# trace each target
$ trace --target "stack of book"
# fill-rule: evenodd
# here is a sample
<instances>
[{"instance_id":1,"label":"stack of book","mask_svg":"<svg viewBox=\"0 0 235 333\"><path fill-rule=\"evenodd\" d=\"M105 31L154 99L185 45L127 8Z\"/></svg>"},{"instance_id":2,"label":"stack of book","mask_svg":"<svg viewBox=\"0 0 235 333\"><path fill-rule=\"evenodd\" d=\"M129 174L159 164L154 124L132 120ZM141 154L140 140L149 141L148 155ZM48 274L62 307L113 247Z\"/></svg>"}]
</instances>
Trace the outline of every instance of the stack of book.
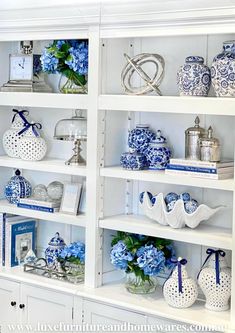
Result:
<instances>
[{"instance_id":1,"label":"stack of book","mask_svg":"<svg viewBox=\"0 0 235 333\"><path fill-rule=\"evenodd\" d=\"M28 209L46 212L51 213L57 212L59 211L61 202L59 201L45 201L37 200L34 198L21 198L18 204L17 205L18 207Z\"/></svg>"},{"instance_id":2,"label":"stack of book","mask_svg":"<svg viewBox=\"0 0 235 333\"><path fill-rule=\"evenodd\" d=\"M234 161L230 160L218 162L211 162L194 160L180 159L170 159L170 164L166 167L165 173L169 175L183 175L193 177L220 180L221 179L228 179L234 177Z\"/></svg>"},{"instance_id":3,"label":"stack of book","mask_svg":"<svg viewBox=\"0 0 235 333\"><path fill-rule=\"evenodd\" d=\"M24 262L24 259L27 254L29 250L35 251L36 239L36 221L31 219L25 218L21 216L17 216L4 213L0 213L0 266L14 267Z\"/></svg>"}]
</instances>

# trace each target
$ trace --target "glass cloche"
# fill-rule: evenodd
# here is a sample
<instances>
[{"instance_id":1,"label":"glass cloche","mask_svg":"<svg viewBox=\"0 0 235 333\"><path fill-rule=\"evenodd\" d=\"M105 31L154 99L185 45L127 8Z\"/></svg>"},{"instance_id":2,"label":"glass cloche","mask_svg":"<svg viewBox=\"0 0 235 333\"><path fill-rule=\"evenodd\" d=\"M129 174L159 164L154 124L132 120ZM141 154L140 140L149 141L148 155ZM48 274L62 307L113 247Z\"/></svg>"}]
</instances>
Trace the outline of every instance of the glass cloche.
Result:
<instances>
[{"instance_id":1,"label":"glass cloche","mask_svg":"<svg viewBox=\"0 0 235 333\"><path fill-rule=\"evenodd\" d=\"M81 151L82 151L81 146L81 141L87 141L87 118L82 115L82 110L75 110L75 115L71 118L62 119L56 124L54 134L54 139L59 140L70 141L74 141L74 149L73 147L74 155L65 163L68 165L72 164L75 165L85 165L86 163L85 159L80 155Z\"/></svg>"}]
</instances>

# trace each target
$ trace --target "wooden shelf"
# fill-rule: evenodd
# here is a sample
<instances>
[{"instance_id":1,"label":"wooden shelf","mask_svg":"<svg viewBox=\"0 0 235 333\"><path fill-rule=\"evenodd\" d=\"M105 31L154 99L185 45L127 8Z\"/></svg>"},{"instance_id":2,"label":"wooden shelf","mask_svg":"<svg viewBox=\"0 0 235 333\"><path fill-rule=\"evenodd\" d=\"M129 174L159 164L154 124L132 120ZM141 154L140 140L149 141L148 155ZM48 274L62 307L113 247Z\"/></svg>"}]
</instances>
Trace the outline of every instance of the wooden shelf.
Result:
<instances>
[{"instance_id":1,"label":"wooden shelf","mask_svg":"<svg viewBox=\"0 0 235 333\"><path fill-rule=\"evenodd\" d=\"M183 114L193 114L231 116L235 116L235 99L233 98L200 97L186 96L187 97L173 96L140 96L118 95L100 95L99 100L99 109L106 110L132 111L143 112L157 112Z\"/></svg>"},{"instance_id":2,"label":"wooden shelf","mask_svg":"<svg viewBox=\"0 0 235 333\"><path fill-rule=\"evenodd\" d=\"M141 234L157 237L165 238L177 241L207 246L223 248L223 249L232 250L232 231L229 229L214 226L206 224L206 222L203 223L195 229L191 229L187 227L180 229L174 229L168 226L164 226L160 225L156 222L151 220L145 216L135 215L119 215L115 216L108 217L99 221L99 225L101 228Z\"/></svg>"},{"instance_id":3,"label":"wooden shelf","mask_svg":"<svg viewBox=\"0 0 235 333\"><path fill-rule=\"evenodd\" d=\"M86 225L86 218L84 214L81 214L77 216L75 216L59 212L54 213L50 213L33 210L27 209L19 208L15 205L11 204L6 200L0 200L0 212L23 216L35 219L60 223L78 226L85 227Z\"/></svg>"},{"instance_id":4,"label":"wooden shelf","mask_svg":"<svg viewBox=\"0 0 235 333\"><path fill-rule=\"evenodd\" d=\"M35 107L46 108L51 108L76 109L78 108L83 109L87 109L88 105L88 95L76 94L39 93L30 92L0 92L0 105L3 106Z\"/></svg>"},{"instance_id":5,"label":"wooden shelf","mask_svg":"<svg viewBox=\"0 0 235 333\"><path fill-rule=\"evenodd\" d=\"M217 326L218 328L227 327L230 321L230 311L218 312L216 313L205 309L204 302L197 301L192 307L184 309L177 309L169 306L165 301L162 295L161 286L154 294L142 295L132 294L125 290L124 281L121 282L111 283L95 289L85 289L86 291L87 297L104 302L108 302L112 304L112 306L116 306L132 310L136 312L145 313L149 315L162 317L165 319L169 319L184 323L205 326Z\"/></svg>"},{"instance_id":6,"label":"wooden shelf","mask_svg":"<svg viewBox=\"0 0 235 333\"><path fill-rule=\"evenodd\" d=\"M182 185L189 186L214 189L230 191L235 191L235 186L234 179L220 180L215 180L199 178L195 178L187 176L181 176L173 177L175 176L166 175L164 171L156 171L146 170L136 171L126 170L119 166L115 166L113 167L106 167L100 169L100 175L106 177L126 179L133 180L154 182L166 184Z\"/></svg>"},{"instance_id":7,"label":"wooden shelf","mask_svg":"<svg viewBox=\"0 0 235 333\"><path fill-rule=\"evenodd\" d=\"M0 156L0 167L16 168L35 171L49 172L63 174L81 176L86 176L86 167L84 166L75 166L65 165L65 160L53 159L47 159L40 161L25 161L20 159L14 158L9 157L4 155L5 156Z\"/></svg>"}]
</instances>

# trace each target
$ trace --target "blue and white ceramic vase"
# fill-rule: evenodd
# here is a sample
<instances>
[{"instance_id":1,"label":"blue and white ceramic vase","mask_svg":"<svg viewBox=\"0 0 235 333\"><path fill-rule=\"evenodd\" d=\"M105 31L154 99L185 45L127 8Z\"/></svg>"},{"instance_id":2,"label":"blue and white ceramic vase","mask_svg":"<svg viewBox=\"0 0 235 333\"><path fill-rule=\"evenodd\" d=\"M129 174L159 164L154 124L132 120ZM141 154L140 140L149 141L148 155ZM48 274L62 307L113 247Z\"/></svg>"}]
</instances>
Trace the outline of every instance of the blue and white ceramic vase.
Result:
<instances>
[{"instance_id":1,"label":"blue and white ceramic vase","mask_svg":"<svg viewBox=\"0 0 235 333\"><path fill-rule=\"evenodd\" d=\"M180 96L207 96L210 88L211 80L211 76L209 67L204 64L204 58L200 56L190 56L187 57L183 66L181 66L177 74L177 82L179 90Z\"/></svg>"},{"instance_id":2,"label":"blue and white ceramic vase","mask_svg":"<svg viewBox=\"0 0 235 333\"><path fill-rule=\"evenodd\" d=\"M129 170L142 170L146 168L148 164L147 165L147 161L145 155L140 153L134 152L126 152L121 155L120 162L123 168Z\"/></svg>"},{"instance_id":3,"label":"blue and white ceramic vase","mask_svg":"<svg viewBox=\"0 0 235 333\"><path fill-rule=\"evenodd\" d=\"M53 238L50 241L46 250L45 251L45 258L47 262L48 267L52 268L56 266L57 262L57 259L59 255L65 246L66 245L63 238L59 236L61 235L57 232Z\"/></svg>"},{"instance_id":4,"label":"blue and white ceramic vase","mask_svg":"<svg viewBox=\"0 0 235 333\"><path fill-rule=\"evenodd\" d=\"M156 139L152 140L146 152L146 157L149 164L149 169L156 170L163 170L166 168L170 161L171 154L171 150L167 145L167 143L166 138L161 135L161 131L159 130L158 129Z\"/></svg>"},{"instance_id":5,"label":"blue and white ceramic vase","mask_svg":"<svg viewBox=\"0 0 235 333\"><path fill-rule=\"evenodd\" d=\"M18 204L21 198L26 198L31 196L32 190L31 184L22 176L19 170L16 170L15 175L10 180L7 184L5 188L5 196L8 201L12 204Z\"/></svg>"},{"instance_id":6,"label":"blue and white ceramic vase","mask_svg":"<svg viewBox=\"0 0 235 333\"><path fill-rule=\"evenodd\" d=\"M235 40L233 41L227 41L223 43L223 52L216 56L213 60L211 71L212 83L215 93L217 97L235 97Z\"/></svg>"},{"instance_id":7,"label":"blue and white ceramic vase","mask_svg":"<svg viewBox=\"0 0 235 333\"><path fill-rule=\"evenodd\" d=\"M155 139L155 133L151 130L150 130L148 125L142 125L140 124L136 126L136 128L130 131L128 137L128 145L131 150L136 152L139 153L145 154L150 142Z\"/></svg>"}]
</instances>

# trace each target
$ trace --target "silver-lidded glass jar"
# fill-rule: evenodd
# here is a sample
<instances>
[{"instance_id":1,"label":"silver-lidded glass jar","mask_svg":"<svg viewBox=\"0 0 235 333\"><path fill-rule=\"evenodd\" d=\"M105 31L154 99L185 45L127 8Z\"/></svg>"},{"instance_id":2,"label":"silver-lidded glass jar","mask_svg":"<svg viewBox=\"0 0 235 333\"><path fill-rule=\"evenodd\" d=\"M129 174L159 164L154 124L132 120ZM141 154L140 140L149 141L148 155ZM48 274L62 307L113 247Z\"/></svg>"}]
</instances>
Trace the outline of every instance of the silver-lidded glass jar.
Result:
<instances>
[{"instance_id":1,"label":"silver-lidded glass jar","mask_svg":"<svg viewBox=\"0 0 235 333\"><path fill-rule=\"evenodd\" d=\"M195 126L193 127L188 128L185 132L185 158L187 159L196 160L200 160L200 152L199 139L205 137L206 132L205 129L199 126L200 120L198 116L195 119Z\"/></svg>"},{"instance_id":2,"label":"silver-lidded glass jar","mask_svg":"<svg viewBox=\"0 0 235 333\"><path fill-rule=\"evenodd\" d=\"M204 161L215 162L219 162L220 160L220 143L218 139L217 138L213 138L213 130L211 126L208 129L207 137L203 138L200 139L200 148L201 160Z\"/></svg>"}]
</instances>

